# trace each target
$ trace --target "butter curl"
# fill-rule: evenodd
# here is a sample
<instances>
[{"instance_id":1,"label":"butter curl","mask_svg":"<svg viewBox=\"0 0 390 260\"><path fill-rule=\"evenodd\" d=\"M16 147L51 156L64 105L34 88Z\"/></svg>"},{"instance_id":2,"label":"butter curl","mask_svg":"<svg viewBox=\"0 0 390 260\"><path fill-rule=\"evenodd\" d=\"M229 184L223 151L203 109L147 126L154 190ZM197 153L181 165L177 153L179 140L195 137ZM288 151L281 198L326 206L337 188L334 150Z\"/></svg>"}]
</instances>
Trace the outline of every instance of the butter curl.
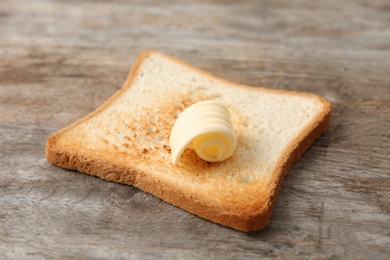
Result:
<instances>
[{"instance_id":1,"label":"butter curl","mask_svg":"<svg viewBox=\"0 0 390 260\"><path fill-rule=\"evenodd\" d=\"M220 162L230 157L233 153L237 144L236 139L231 121L231 116L227 107L221 102L213 100L207 100L198 102L189 107L180 114L172 129L170 137L170 143L172 154L172 164L178 164L182 155L191 142L195 151L199 157L206 161L213 162Z\"/></svg>"}]
</instances>

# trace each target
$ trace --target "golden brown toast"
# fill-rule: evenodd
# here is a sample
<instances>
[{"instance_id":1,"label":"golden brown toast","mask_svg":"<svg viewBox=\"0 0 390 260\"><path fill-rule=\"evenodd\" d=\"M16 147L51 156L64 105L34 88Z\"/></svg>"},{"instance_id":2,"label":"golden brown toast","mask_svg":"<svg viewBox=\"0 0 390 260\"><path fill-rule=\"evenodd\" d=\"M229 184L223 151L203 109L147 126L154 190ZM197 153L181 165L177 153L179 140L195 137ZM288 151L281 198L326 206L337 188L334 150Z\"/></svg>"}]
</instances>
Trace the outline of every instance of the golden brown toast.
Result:
<instances>
[{"instance_id":1,"label":"golden brown toast","mask_svg":"<svg viewBox=\"0 0 390 260\"><path fill-rule=\"evenodd\" d=\"M50 136L47 141L46 152L47 160L61 167L76 170L99 177L106 180L132 185L152 194L170 203L208 220L243 231L260 230L268 223L278 194L285 175L308 147L323 133L330 123L330 103L321 97L311 94L251 87L232 83L195 68L181 61L156 51L146 51L140 54L122 88L92 113ZM182 111L195 102L209 99L222 101L230 111L235 134L237 138L237 148L229 159L216 163L211 163L201 160L192 149L188 148L184 153L179 164L172 164L169 138L173 124Z\"/></svg>"}]
</instances>

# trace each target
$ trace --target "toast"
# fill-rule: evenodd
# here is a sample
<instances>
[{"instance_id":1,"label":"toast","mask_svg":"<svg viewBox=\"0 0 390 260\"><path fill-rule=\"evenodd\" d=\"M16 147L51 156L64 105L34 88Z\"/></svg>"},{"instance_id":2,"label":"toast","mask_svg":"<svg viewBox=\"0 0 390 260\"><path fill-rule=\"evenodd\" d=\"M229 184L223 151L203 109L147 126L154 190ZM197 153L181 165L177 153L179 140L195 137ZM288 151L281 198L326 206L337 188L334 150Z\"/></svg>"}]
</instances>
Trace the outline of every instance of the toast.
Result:
<instances>
[{"instance_id":1,"label":"toast","mask_svg":"<svg viewBox=\"0 0 390 260\"><path fill-rule=\"evenodd\" d=\"M311 94L246 86L226 81L160 52L151 50L142 52L137 59L122 88L92 113L48 137L46 145L46 156L48 161L60 167L79 171L111 181L135 186L189 212L216 223L247 232L261 229L269 222L275 202L285 175L308 147L321 135L330 124L331 105L324 98ZM169 142L171 130L178 116L187 107L201 100L217 100L222 102L228 107L237 140L237 147L232 156L225 161L213 163L207 162L199 158L191 147L186 148L179 163L175 165L171 162L171 153Z\"/></svg>"}]
</instances>

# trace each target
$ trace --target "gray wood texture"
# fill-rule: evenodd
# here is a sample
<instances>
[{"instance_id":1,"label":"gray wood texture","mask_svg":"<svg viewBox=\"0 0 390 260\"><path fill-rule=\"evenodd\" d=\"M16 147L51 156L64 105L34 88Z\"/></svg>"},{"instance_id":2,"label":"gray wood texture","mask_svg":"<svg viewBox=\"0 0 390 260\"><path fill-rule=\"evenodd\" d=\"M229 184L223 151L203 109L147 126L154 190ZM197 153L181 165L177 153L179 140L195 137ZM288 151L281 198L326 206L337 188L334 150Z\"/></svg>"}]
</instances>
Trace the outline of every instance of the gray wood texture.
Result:
<instances>
[{"instance_id":1,"label":"gray wood texture","mask_svg":"<svg viewBox=\"0 0 390 260\"><path fill-rule=\"evenodd\" d=\"M156 258L187 259L291 258L296 259L390 259L390 4L388 0L270 1L118 1L0 0L0 259L152 259ZM333 103L332 126L303 156L286 177L269 226L262 231L247 234L214 224L187 213L133 187L108 182L83 174L58 168L45 161L45 137L92 111L121 86L136 55L144 49L158 49L229 80L254 86L310 92L323 96Z\"/></svg>"}]
</instances>

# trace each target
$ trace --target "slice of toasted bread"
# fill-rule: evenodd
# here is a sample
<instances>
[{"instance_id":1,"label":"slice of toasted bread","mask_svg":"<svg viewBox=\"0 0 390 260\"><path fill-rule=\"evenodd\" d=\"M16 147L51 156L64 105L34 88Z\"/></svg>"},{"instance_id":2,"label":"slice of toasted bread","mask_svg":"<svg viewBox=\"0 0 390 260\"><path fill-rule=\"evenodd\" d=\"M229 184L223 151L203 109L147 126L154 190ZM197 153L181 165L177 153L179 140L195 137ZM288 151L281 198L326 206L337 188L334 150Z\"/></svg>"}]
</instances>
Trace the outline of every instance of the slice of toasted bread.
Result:
<instances>
[{"instance_id":1,"label":"slice of toasted bread","mask_svg":"<svg viewBox=\"0 0 390 260\"><path fill-rule=\"evenodd\" d=\"M46 152L47 160L61 167L80 171L111 181L132 185L139 188L205 219L243 231L260 230L268 223L284 177L294 163L302 154L324 131L330 124L330 103L316 95L238 85L216 77L157 51L145 51L139 55L123 87L94 112L50 136L47 141ZM229 108L237 140L237 147L232 157L220 163L211 163L201 160L190 147L185 151L179 164L172 164L169 138L172 127L179 114L187 107L196 102L209 99L222 101Z\"/></svg>"}]
</instances>

